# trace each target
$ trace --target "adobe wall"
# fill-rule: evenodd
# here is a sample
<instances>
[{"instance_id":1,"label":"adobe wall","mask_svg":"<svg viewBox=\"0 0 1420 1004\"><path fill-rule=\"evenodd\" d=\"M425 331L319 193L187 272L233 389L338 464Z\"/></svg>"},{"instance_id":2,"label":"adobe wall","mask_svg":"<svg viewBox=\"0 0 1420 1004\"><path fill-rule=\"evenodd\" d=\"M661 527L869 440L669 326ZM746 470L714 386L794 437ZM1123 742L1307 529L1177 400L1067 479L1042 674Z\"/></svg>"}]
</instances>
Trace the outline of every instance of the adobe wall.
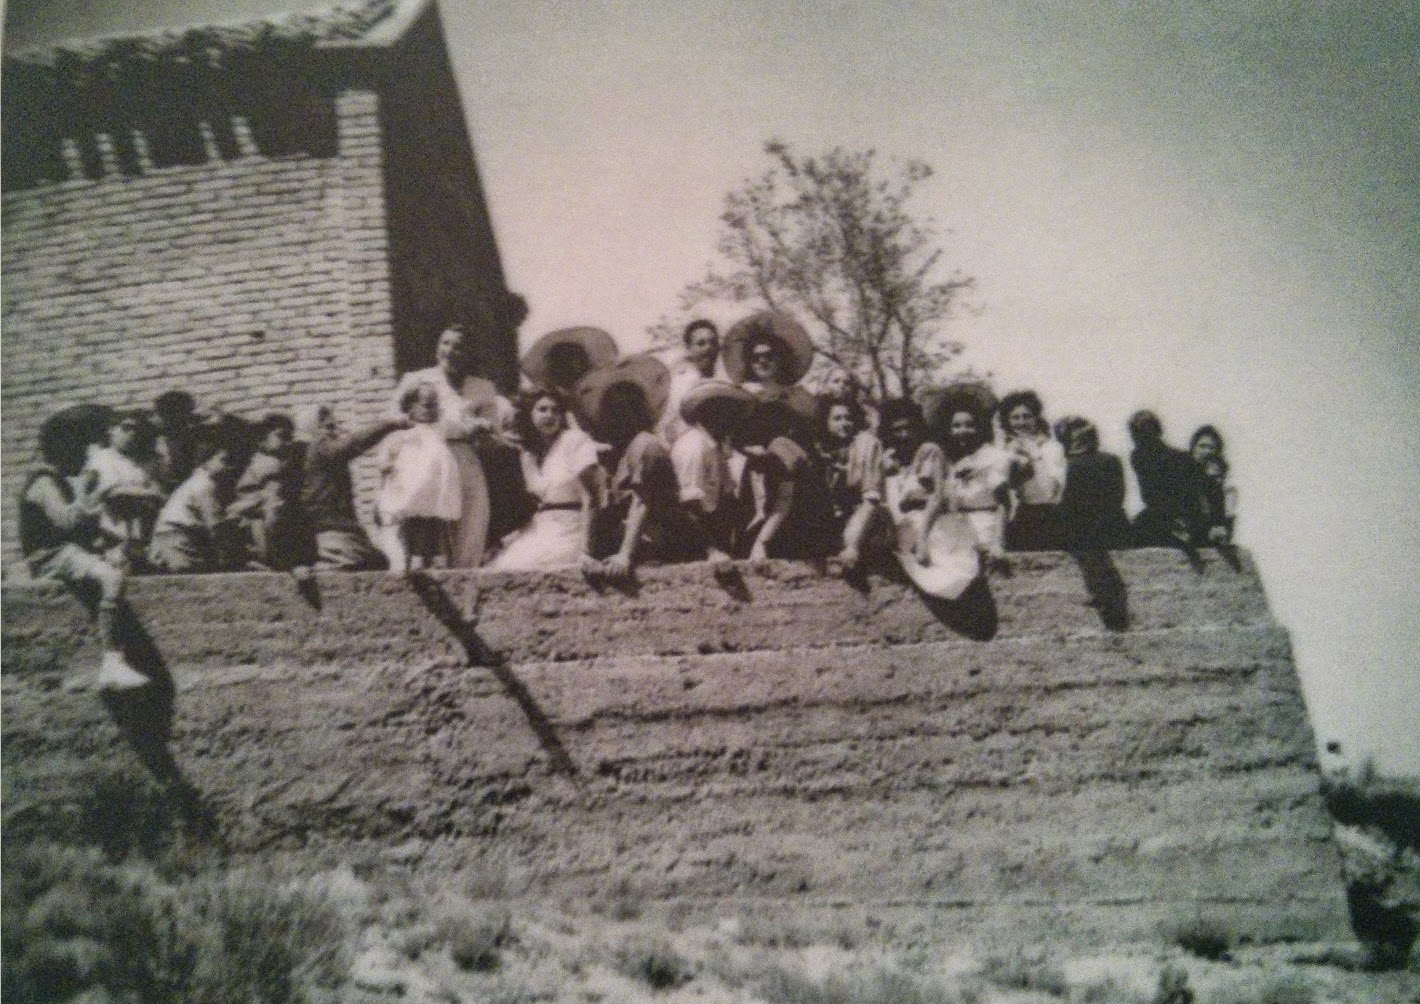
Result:
<instances>
[{"instance_id":1,"label":"adobe wall","mask_svg":"<svg viewBox=\"0 0 1420 1004\"><path fill-rule=\"evenodd\" d=\"M132 604L151 642L147 664L174 681L171 754L214 809L235 850L354 851L412 845L428 869L499 861L539 894L592 895L626 882L646 895L924 911L936 925L1097 938L1136 937L1206 914L1262 940L1346 937L1346 915L1338 861L1319 796L1314 744L1285 632L1271 618L1253 565L1234 569L1212 556L1201 576L1170 551L1115 554L1129 596L1130 629L1106 631L1069 556L1020 554L979 605L998 619L992 640L972 640L901 584L875 579L861 590L788 562L741 565L737 579L721 585L702 564L646 571L634 592L598 591L574 574L447 573L413 581L387 574L324 576L309 590L280 575L153 579L133 583ZM99 771L137 768L103 705L58 689L65 670L97 660L87 616L75 600L49 587L9 588L3 605L4 769L6 819L45 814Z\"/></svg>"},{"instance_id":2,"label":"adobe wall","mask_svg":"<svg viewBox=\"0 0 1420 1004\"><path fill-rule=\"evenodd\" d=\"M83 402L145 408L163 390L186 389L204 404L252 417L318 400L335 399L349 419L373 418L385 407L394 381L378 101L374 93L351 90L333 99L335 149L322 153L265 153L246 120L236 119L236 157L223 158L208 129L211 158L128 173L120 167L107 134L97 136L109 168L91 177L76 162L74 179L3 194L4 482L17 487L34 457L39 422L58 408ZM1 530L8 567L17 568L14 490L5 492Z\"/></svg>"}]
</instances>

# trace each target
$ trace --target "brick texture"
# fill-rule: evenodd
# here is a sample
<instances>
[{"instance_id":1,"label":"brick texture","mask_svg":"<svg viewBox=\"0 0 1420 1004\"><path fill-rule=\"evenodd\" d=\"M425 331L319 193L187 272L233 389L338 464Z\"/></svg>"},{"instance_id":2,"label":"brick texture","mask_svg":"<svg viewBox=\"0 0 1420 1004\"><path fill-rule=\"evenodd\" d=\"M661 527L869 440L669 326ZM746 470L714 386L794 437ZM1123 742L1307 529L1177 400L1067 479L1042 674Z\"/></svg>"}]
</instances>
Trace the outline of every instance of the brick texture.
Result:
<instances>
[{"instance_id":1,"label":"brick texture","mask_svg":"<svg viewBox=\"0 0 1420 1004\"><path fill-rule=\"evenodd\" d=\"M192 101L168 99L137 111L131 95L108 95L108 105L77 104L45 126L48 104L31 68L6 61L6 119L27 116L7 131L3 232L4 424L0 455L6 487L0 531L7 578L23 571L18 559L15 491L34 458L37 429L47 415L72 404L147 407L163 390L186 389L203 405L252 418L324 400L338 405L348 425L374 419L386 409L400 370L432 364L434 341L445 323L465 322L479 344L484 369L511 391L516 369L516 299L507 293L435 8L431 4L388 49L304 53L305 62L283 61L268 79L243 79L243 63L194 89ZM366 512L376 484L369 459L356 465L356 485Z\"/></svg>"}]
</instances>

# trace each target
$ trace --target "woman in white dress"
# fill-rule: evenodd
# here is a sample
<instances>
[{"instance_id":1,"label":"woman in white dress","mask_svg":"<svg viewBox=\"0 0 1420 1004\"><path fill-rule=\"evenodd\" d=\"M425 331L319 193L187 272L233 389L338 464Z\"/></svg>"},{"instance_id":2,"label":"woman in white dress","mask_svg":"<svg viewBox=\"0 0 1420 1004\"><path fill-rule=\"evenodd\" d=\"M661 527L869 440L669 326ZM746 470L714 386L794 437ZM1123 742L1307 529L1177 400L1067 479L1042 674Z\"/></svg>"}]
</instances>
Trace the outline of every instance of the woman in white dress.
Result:
<instances>
[{"instance_id":1,"label":"woman in white dress","mask_svg":"<svg viewBox=\"0 0 1420 1004\"><path fill-rule=\"evenodd\" d=\"M506 571L549 570L591 565L591 521L601 494L601 474L596 443L582 430L568 424L566 408L551 391L540 390L529 393L519 407L517 424L522 444L522 470L527 489L537 499L537 509L528 525L510 537L505 548L490 564L490 569Z\"/></svg>"},{"instance_id":2,"label":"woman in white dress","mask_svg":"<svg viewBox=\"0 0 1420 1004\"><path fill-rule=\"evenodd\" d=\"M400 401L414 387L426 382L434 385L439 397L439 425L458 463L462 493L462 512L453 529L448 565L454 568L474 568L482 564L486 547L490 508L488 487L483 467L475 447L475 440L501 427L501 417L509 406L491 382L472 373L473 353L468 334L457 328L449 328L442 333L437 344L435 366L406 373L400 380L393 397L396 412Z\"/></svg>"}]
</instances>

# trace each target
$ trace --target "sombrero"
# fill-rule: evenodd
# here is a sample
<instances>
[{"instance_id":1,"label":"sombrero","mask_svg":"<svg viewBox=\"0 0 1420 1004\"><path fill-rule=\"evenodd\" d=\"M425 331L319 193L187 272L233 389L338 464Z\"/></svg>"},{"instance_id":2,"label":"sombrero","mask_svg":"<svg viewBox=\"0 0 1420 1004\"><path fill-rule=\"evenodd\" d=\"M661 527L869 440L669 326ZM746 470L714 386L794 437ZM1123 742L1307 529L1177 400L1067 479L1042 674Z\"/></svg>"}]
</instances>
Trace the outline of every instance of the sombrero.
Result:
<instances>
[{"instance_id":1,"label":"sombrero","mask_svg":"<svg viewBox=\"0 0 1420 1004\"><path fill-rule=\"evenodd\" d=\"M579 423L593 432L599 432L603 401L607 391L618 384L627 383L640 387L644 393L653 420L657 420L664 408L669 395L671 375L665 364L654 356L644 354L624 358L609 366L593 370L581 378L576 386L573 406Z\"/></svg>"},{"instance_id":2,"label":"sombrero","mask_svg":"<svg viewBox=\"0 0 1420 1004\"><path fill-rule=\"evenodd\" d=\"M815 351L813 343L804 327L793 316L777 311L762 311L740 321L730 328L725 337L723 349L725 371L738 383L747 379L748 367L744 354L745 344L765 337L776 339L786 351L784 380L790 384L795 384L807 374L812 363Z\"/></svg>"},{"instance_id":3,"label":"sombrero","mask_svg":"<svg viewBox=\"0 0 1420 1004\"><path fill-rule=\"evenodd\" d=\"M710 402L720 402L746 413L755 401L754 395L737 385L720 380L708 380L693 387L682 399L680 405L681 418L686 422L693 424L697 422L700 411Z\"/></svg>"},{"instance_id":4,"label":"sombrero","mask_svg":"<svg viewBox=\"0 0 1420 1004\"><path fill-rule=\"evenodd\" d=\"M793 385L786 387L762 387L753 393L758 402L763 405L780 405L788 411L796 421L813 425L817 420L818 405L815 396L800 386Z\"/></svg>"},{"instance_id":5,"label":"sombrero","mask_svg":"<svg viewBox=\"0 0 1420 1004\"><path fill-rule=\"evenodd\" d=\"M550 354L557 346L570 345L581 348L586 354L589 364L589 371L609 366L616 361L618 353L617 346L611 335L601 329L593 327L572 327L557 330L544 335L537 340L522 357L520 364L522 370L535 385L546 386L546 371Z\"/></svg>"}]
</instances>

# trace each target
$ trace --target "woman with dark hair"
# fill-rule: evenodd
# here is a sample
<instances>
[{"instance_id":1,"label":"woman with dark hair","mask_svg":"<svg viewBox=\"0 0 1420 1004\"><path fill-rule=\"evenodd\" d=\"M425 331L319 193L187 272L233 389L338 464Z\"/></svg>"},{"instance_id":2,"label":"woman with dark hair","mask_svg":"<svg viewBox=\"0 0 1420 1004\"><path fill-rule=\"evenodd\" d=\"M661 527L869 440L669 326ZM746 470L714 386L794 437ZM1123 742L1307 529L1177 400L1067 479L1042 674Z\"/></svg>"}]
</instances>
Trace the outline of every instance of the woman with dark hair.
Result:
<instances>
[{"instance_id":1,"label":"woman with dark hair","mask_svg":"<svg viewBox=\"0 0 1420 1004\"><path fill-rule=\"evenodd\" d=\"M1018 460L994 444L991 420L997 405L993 394L981 384L959 384L946 388L931 404L928 414L929 437L941 449L946 467L937 492L929 500L924 524L929 530L936 516L947 512L963 514L972 531L978 551L987 565L997 565L1004 561L1004 525L1011 481L1017 476ZM927 561L926 539L919 542L919 560Z\"/></svg>"},{"instance_id":2,"label":"woman with dark hair","mask_svg":"<svg viewBox=\"0 0 1420 1004\"><path fill-rule=\"evenodd\" d=\"M863 542L870 527L874 511L882 500L882 446L874 435L867 430L864 410L852 399L838 399L820 396L814 454L824 479L831 522L822 530L838 548L837 561L844 572L854 571L860 559Z\"/></svg>"},{"instance_id":3,"label":"woman with dark hair","mask_svg":"<svg viewBox=\"0 0 1420 1004\"><path fill-rule=\"evenodd\" d=\"M1200 506L1200 538L1198 546L1231 544L1236 515L1237 497L1236 490L1228 481L1229 466L1224 454L1224 441L1219 431L1213 425L1204 425L1195 431L1190 441L1189 452L1199 469L1201 477Z\"/></svg>"},{"instance_id":4,"label":"woman with dark hair","mask_svg":"<svg viewBox=\"0 0 1420 1004\"><path fill-rule=\"evenodd\" d=\"M1153 411L1141 410L1130 417L1128 425L1135 447L1130 456L1130 464L1135 474L1144 508L1134 518L1135 543L1142 547L1160 546L1181 548L1194 561L1198 560L1194 551L1200 538L1206 536L1200 531L1201 518L1202 474L1190 454L1169 445L1164 441L1161 421Z\"/></svg>"},{"instance_id":5,"label":"woman with dark hair","mask_svg":"<svg viewBox=\"0 0 1420 1004\"><path fill-rule=\"evenodd\" d=\"M528 524L509 537L505 547L488 566L496 570L545 570L592 565L592 517L602 491L596 444L585 432L568 424L568 413L559 396L548 390L536 389L525 394L520 398L515 425L521 444L522 473L527 490L537 498L537 508Z\"/></svg>"},{"instance_id":6,"label":"woman with dark hair","mask_svg":"<svg viewBox=\"0 0 1420 1004\"><path fill-rule=\"evenodd\" d=\"M97 493L83 486L79 475L88 458L90 447L102 442L102 417L85 405L64 410L44 420L39 433L39 463L27 474L20 494L18 515L20 546L27 568L36 580L58 581L70 586L82 585L98 589L98 623L102 653L98 674L86 673L68 677L63 687L73 692L95 686L101 690L122 691L146 686L150 681L129 664L119 643L118 620L126 578L124 571L104 560L97 552L102 502Z\"/></svg>"},{"instance_id":7,"label":"woman with dark hair","mask_svg":"<svg viewBox=\"0 0 1420 1004\"><path fill-rule=\"evenodd\" d=\"M1100 451L1098 431L1091 421L1072 415L1056 423L1055 434L1067 457L1066 477L1058 509L1061 543L1066 549L1077 552L1115 549L1129 546L1131 531L1124 509L1125 481L1123 465L1117 456Z\"/></svg>"},{"instance_id":8,"label":"woman with dark hair","mask_svg":"<svg viewBox=\"0 0 1420 1004\"><path fill-rule=\"evenodd\" d=\"M1051 550L1060 546L1057 522L1058 507L1066 473L1066 460L1063 446L1051 438L1039 396L1033 390L1022 390L1005 395L998 410L1003 433L1003 448L1015 458L1017 476L1011 484L1012 507L1005 531L1005 546L1011 550Z\"/></svg>"}]
</instances>

